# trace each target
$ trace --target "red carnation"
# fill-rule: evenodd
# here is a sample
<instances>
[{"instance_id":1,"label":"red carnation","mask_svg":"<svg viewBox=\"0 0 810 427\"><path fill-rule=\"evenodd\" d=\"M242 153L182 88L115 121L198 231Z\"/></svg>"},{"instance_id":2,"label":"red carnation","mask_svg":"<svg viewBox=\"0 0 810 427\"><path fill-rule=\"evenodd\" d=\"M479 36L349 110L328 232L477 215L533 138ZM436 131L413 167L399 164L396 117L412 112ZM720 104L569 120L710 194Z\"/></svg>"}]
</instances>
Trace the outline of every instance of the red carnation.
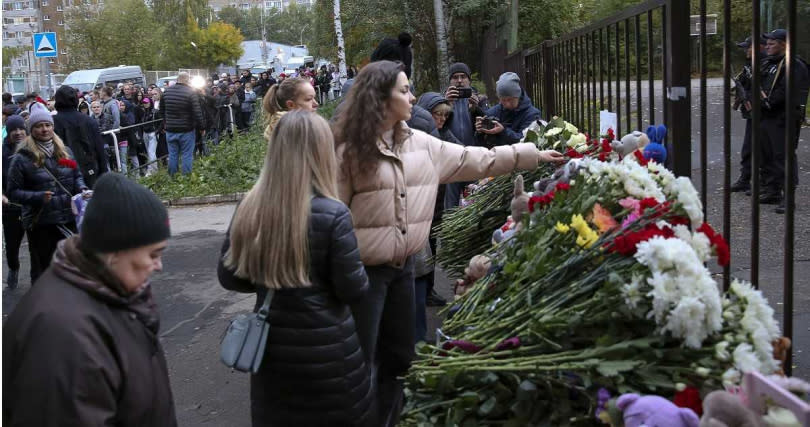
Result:
<instances>
[{"instance_id":1,"label":"red carnation","mask_svg":"<svg viewBox=\"0 0 810 427\"><path fill-rule=\"evenodd\" d=\"M566 156L570 158L580 158L584 157L583 154L582 154L571 148L568 148L565 153L565 157Z\"/></svg>"},{"instance_id":2,"label":"red carnation","mask_svg":"<svg viewBox=\"0 0 810 427\"><path fill-rule=\"evenodd\" d=\"M615 139L615 137L614 130L611 128L609 128L607 132L608 140L611 141Z\"/></svg>"},{"instance_id":3,"label":"red carnation","mask_svg":"<svg viewBox=\"0 0 810 427\"><path fill-rule=\"evenodd\" d=\"M530 198L529 202L529 207L530 213L534 211L536 205L543 206L552 202L555 196L555 191L552 191L545 195L540 196L534 195Z\"/></svg>"},{"instance_id":4,"label":"red carnation","mask_svg":"<svg viewBox=\"0 0 810 427\"><path fill-rule=\"evenodd\" d=\"M76 169L77 167L77 163L74 159L63 158L58 160L58 165L62 167L66 167L72 169Z\"/></svg>"},{"instance_id":5,"label":"red carnation","mask_svg":"<svg viewBox=\"0 0 810 427\"><path fill-rule=\"evenodd\" d=\"M655 208L659 204L657 200L654 198L648 197L641 200L640 201L640 207L643 211L644 210L651 208Z\"/></svg>"},{"instance_id":6,"label":"red carnation","mask_svg":"<svg viewBox=\"0 0 810 427\"><path fill-rule=\"evenodd\" d=\"M556 191L566 191L570 190L570 184L568 183L558 182L555 187Z\"/></svg>"},{"instance_id":7,"label":"red carnation","mask_svg":"<svg viewBox=\"0 0 810 427\"><path fill-rule=\"evenodd\" d=\"M714 249L717 257L717 261L720 266L727 266L730 262L730 252L728 244L722 235L718 233L708 224L704 222L698 229L697 231L706 235L710 241L711 245Z\"/></svg>"},{"instance_id":8,"label":"red carnation","mask_svg":"<svg viewBox=\"0 0 810 427\"><path fill-rule=\"evenodd\" d=\"M703 413L702 401L698 389L692 386L688 386L682 391L676 393L672 402L678 407L691 409L693 411L700 417Z\"/></svg>"},{"instance_id":9,"label":"red carnation","mask_svg":"<svg viewBox=\"0 0 810 427\"><path fill-rule=\"evenodd\" d=\"M651 224L641 230L616 237L613 242L605 245L609 252L618 253L628 256L632 256L636 253L638 244L651 239L656 236L661 236L665 238L670 238L674 237L674 231L668 227L660 227L655 224Z\"/></svg>"},{"instance_id":10,"label":"red carnation","mask_svg":"<svg viewBox=\"0 0 810 427\"><path fill-rule=\"evenodd\" d=\"M637 150L633 152L633 153L637 160L639 164L643 166L647 166L648 164L648 159L645 158L639 150Z\"/></svg>"}]
</instances>

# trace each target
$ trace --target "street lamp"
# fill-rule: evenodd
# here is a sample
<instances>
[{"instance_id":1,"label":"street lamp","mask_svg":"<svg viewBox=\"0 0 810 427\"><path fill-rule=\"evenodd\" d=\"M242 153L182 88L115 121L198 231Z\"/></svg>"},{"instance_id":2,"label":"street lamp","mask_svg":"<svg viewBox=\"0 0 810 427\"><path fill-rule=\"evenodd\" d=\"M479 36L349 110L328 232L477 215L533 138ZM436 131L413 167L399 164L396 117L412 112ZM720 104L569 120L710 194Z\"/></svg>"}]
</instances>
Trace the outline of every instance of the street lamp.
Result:
<instances>
[{"instance_id":1,"label":"street lamp","mask_svg":"<svg viewBox=\"0 0 810 427\"><path fill-rule=\"evenodd\" d=\"M303 34L304 30L305 30L309 28L309 24L305 24L302 28L301 30L299 40L300 38L300 45L303 45Z\"/></svg>"}]
</instances>

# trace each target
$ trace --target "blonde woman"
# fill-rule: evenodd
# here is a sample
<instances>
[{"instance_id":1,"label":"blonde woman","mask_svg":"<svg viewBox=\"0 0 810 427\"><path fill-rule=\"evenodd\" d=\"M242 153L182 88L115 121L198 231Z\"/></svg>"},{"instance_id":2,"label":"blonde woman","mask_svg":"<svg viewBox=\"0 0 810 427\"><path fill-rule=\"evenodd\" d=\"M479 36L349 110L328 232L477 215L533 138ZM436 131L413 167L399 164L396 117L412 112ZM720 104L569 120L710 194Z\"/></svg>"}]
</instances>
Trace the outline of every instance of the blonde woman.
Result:
<instances>
[{"instance_id":1,"label":"blonde woman","mask_svg":"<svg viewBox=\"0 0 810 427\"><path fill-rule=\"evenodd\" d=\"M269 288L275 290L268 318L270 332L260 371L251 377L251 409L253 426L333 425L338 426L371 426L373 404L371 382L349 305L362 299L368 287L368 281L358 251L351 216L347 207L337 199L336 167L332 136L326 121L319 116L306 111L292 111L280 118L272 133L263 169L258 180L236 210L223 247L218 272L220 282L225 289L257 294L255 311L260 307Z\"/></svg>"},{"instance_id":2,"label":"blonde woman","mask_svg":"<svg viewBox=\"0 0 810 427\"><path fill-rule=\"evenodd\" d=\"M378 373L377 380L380 417L379 426L396 426L402 401L402 385L396 378L407 372L414 354L414 256L426 246L433 216L438 184L472 180L509 173L514 170L536 168L540 162L562 161L562 155L552 151L540 151L531 143L502 146L489 150L482 147L466 147L442 141L420 131L410 129L405 122L410 118L414 97L401 62L379 61L368 65L360 71L332 125L340 164L339 192L341 200L349 206L356 221L360 253L370 281L369 291L364 301L353 309L363 343L363 348Z\"/></svg>"},{"instance_id":3,"label":"blonde woman","mask_svg":"<svg viewBox=\"0 0 810 427\"><path fill-rule=\"evenodd\" d=\"M38 271L32 273L32 284L49 265L58 242L76 231L74 216L71 209L71 197L87 188L71 151L54 132L53 116L44 109L35 109L31 114L29 120L30 135L26 138L12 158L8 173L7 194L11 201L22 205L22 219L24 227L28 230L29 245L33 247L32 252L36 258L32 264L38 266Z\"/></svg>"},{"instance_id":4,"label":"blonde woman","mask_svg":"<svg viewBox=\"0 0 810 427\"><path fill-rule=\"evenodd\" d=\"M265 137L268 138L272 133L274 128L280 119L287 111L300 110L311 112L315 111L319 106L313 86L306 79L298 78L289 78L271 87L267 94L263 97L263 107L267 120L268 125L265 131Z\"/></svg>"}]
</instances>

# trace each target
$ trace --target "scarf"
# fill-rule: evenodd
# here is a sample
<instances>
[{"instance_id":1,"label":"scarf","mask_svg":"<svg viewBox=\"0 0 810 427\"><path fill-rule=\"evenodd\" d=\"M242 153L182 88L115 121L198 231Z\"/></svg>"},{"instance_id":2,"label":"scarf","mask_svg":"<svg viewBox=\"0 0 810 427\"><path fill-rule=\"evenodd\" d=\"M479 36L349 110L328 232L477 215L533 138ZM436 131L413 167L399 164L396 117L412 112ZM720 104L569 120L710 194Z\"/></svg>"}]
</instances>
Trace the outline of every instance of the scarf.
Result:
<instances>
[{"instance_id":1,"label":"scarf","mask_svg":"<svg viewBox=\"0 0 810 427\"><path fill-rule=\"evenodd\" d=\"M35 141L35 142L37 146L46 156L47 157L53 157L54 151L54 147L53 142L54 141L50 140L45 142L39 141Z\"/></svg>"}]
</instances>

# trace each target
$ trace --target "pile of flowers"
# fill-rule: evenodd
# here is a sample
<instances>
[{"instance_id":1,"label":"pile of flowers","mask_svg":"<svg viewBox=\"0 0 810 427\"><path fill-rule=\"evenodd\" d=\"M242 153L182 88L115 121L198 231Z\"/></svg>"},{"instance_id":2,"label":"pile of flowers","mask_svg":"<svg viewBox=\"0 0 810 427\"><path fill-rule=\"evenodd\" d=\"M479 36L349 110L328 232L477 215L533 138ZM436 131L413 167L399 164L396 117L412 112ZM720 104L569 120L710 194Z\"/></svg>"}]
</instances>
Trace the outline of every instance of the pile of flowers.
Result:
<instances>
[{"instance_id":1,"label":"pile of flowers","mask_svg":"<svg viewBox=\"0 0 810 427\"><path fill-rule=\"evenodd\" d=\"M420 344L417 360L406 378L408 401L403 425L534 425L593 424L600 388L615 394L633 392L670 396L683 389L708 391L739 382L741 373L754 370L768 374L778 368L771 342L781 335L772 310L760 292L737 280L724 295L704 264L715 258L722 266L729 262L729 248L722 236L703 220L701 201L689 178L677 177L657 163L641 164L632 156L607 162L589 156L572 160L564 167L575 171L533 195L521 232L488 252L494 268L449 309L436 345Z\"/></svg>"}]
</instances>

